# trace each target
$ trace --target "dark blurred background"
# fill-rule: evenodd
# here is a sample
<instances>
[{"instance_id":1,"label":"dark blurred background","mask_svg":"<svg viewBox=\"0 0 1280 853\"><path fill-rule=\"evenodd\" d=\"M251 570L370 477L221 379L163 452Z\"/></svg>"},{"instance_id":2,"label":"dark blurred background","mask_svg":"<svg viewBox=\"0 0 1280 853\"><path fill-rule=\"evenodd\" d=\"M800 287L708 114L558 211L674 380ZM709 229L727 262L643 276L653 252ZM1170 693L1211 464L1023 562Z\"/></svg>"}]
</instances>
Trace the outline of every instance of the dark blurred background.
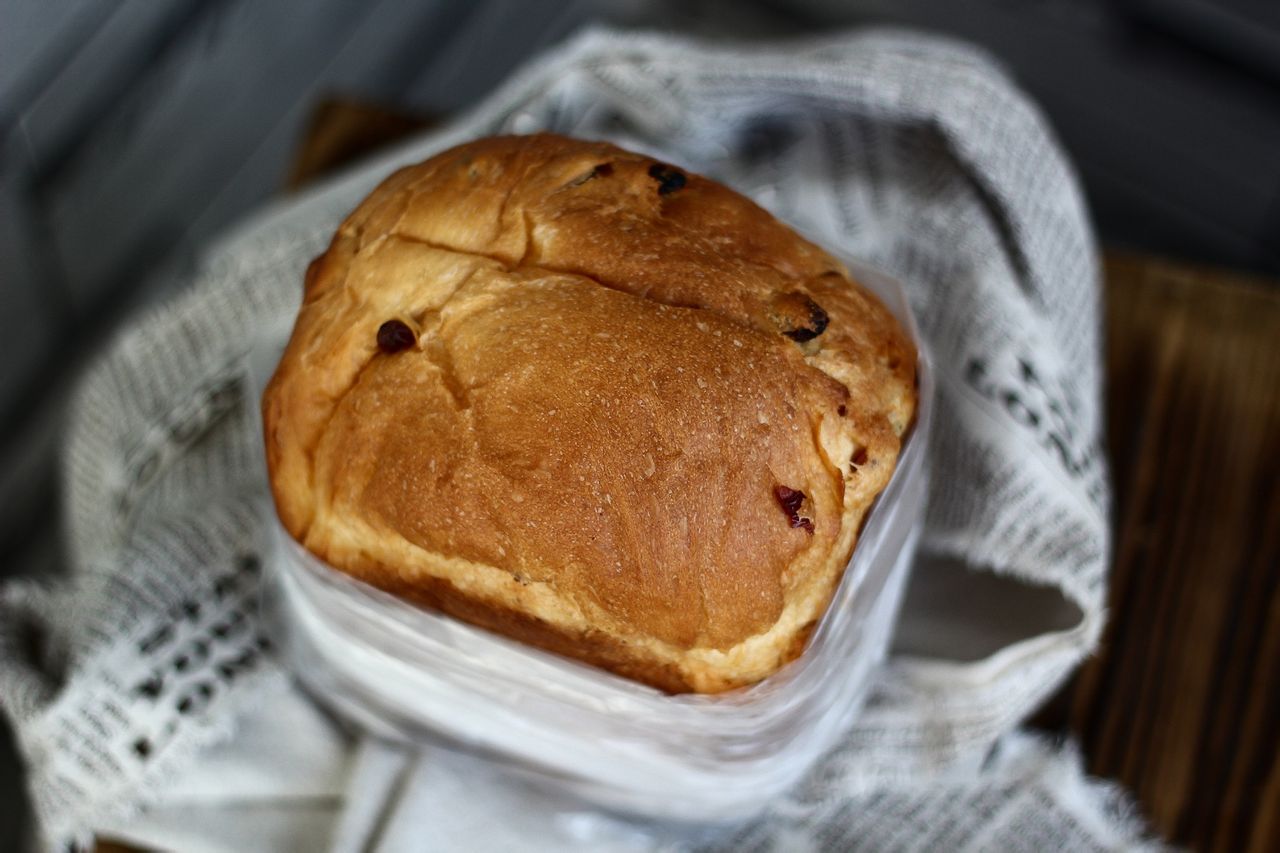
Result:
<instances>
[{"instance_id":1,"label":"dark blurred background","mask_svg":"<svg viewBox=\"0 0 1280 853\"><path fill-rule=\"evenodd\" d=\"M83 363L131 311L168 295L203 243L245 213L283 192L293 153L317 104L327 97L350 97L425 116L444 117L479 100L523 60L592 21L729 36L778 36L873 24L907 25L951 34L986 46L1043 107L1078 167L1104 244L1271 275L1280 274L1280 4L1274 0L640 0L153 0L0 0L0 422L0 577L58 571L55 454L65 400ZM14 837L22 803L9 736L0 730L0 849Z\"/></svg>"}]
</instances>

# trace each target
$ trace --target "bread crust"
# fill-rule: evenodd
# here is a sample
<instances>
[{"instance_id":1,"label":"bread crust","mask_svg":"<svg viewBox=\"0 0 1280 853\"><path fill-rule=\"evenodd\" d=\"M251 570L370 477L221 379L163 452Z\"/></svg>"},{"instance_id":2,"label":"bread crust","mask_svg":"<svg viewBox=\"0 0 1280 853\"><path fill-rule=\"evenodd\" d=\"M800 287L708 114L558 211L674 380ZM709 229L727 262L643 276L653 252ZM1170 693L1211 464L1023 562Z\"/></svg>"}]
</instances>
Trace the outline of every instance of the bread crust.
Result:
<instances>
[{"instance_id":1,"label":"bread crust","mask_svg":"<svg viewBox=\"0 0 1280 853\"><path fill-rule=\"evenodd\" d=\"M796 656L830 601L871 503L888 482L916 406L914 349L893 316L835 260L750 201L715 182L610 145L541 134L478 140L394 173L349 216L307 272L304 299L289 344L262 398L270 484L283 526L307 550L342 571L420 605L672 692L716 692L757 682Z\"/></svg>"}]
</instances>

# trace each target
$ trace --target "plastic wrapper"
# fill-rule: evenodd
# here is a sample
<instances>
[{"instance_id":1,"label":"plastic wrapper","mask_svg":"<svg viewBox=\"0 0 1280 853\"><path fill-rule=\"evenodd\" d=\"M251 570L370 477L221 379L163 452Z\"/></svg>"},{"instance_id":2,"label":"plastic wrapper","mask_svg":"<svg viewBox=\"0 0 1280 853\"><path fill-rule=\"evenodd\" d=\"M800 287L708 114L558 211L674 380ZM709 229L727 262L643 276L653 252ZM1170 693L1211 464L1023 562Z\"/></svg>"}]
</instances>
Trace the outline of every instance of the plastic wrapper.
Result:
<instances>
[{"instance_id":1,"label":"plastic wrapper","mask_svg":"<svg viewBox=\"0 0 1280 853\"><path fill-rule=\"evenodd\" d=\"M861 707L872 672L885 658L920 530L927 487L926 449L932 415L933 376L902 288L885 274L850 262L853 276L877 293L907 327L920 352L918 411L892 480L872 508L835 596L800 657L757 685L718 695L669 695L593 667L533 648L403 601L330 568L295 543L271 516L275 545L264 602L268 627L283 659L305 688L336 715L379 737L397 741L443 744L477 753L584 802L624 814L682 822L729 822L747 817L790 788L847 729ZM284 341L278 334L266 354L255 354L250 372L261 389Z\"/></svg>"}]
</instances>

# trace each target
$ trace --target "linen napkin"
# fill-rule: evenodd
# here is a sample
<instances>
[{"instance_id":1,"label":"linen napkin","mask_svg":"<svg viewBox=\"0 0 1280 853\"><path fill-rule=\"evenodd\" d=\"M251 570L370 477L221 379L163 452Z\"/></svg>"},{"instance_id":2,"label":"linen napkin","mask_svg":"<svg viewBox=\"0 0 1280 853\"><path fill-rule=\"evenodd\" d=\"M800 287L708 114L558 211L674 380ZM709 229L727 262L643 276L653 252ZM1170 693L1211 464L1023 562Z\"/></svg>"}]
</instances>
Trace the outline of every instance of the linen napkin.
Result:
<instances>
[{"instance_id":1,"label":"linen napkin","mask_svg":"<svg viewBox=\"0 0 1280 853\"><path fill-rule=\"evenodd\" d=\"M1142 830L1115 789L1085 780L1072 753L1016 729L1095 644L1102 624L1108 549L1108 489L1101 445L1098 261L1079 186L1041 116L989 58L964 45L916 33L878 30L772 43L724 43L593 29L526 66L468 115L254 218L210 248L181 298L136 320L89 372L72 408L63 475L71 573L53 586L18 581L0 588L0 704L16 725L44 842L83 841L95 832L181 849L436 849L933 848L1107 848L1140 843ZM749 826L684 834L607 817L554 801L477 759L429 747L412 754L347 733L315 709L275 662L257 614L265 510L255 400L247 399L243 359L258 333L294 315L304 270L345 214L392 169L476 136L540 129L617 142L720 179L833 249L864 259L903 281L936 364L938 391L927 524L892 656L878 673L861 719L798 789Z\"/></svg>"}]
</instances>

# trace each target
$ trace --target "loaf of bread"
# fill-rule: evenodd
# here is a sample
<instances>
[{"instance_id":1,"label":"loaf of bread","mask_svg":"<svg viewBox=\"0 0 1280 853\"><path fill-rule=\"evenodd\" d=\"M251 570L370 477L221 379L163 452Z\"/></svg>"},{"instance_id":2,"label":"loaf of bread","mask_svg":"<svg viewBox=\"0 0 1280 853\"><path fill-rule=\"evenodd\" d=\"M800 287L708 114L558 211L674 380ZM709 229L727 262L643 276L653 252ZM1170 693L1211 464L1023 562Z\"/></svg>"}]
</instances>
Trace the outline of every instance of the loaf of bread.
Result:
<instances>
[{"instance_id":1,"label":"loaf of bread","mask_svg":"<svg viewBox=\"0 0 1280 853\"><path fill-rule=\"evenodd\" d=\"M670 692L716 692L757 682L800 654L842 576L871 503L889 481L916 405L915 351L896 319L835 260L744 197L710 180L615 146L543 134L478 140L394 173L351 214L307 272L304 299L288 346L263 399L267 459L278 515L289 534L332 567L412 602Z\"/></svg>"}]
</instances>

